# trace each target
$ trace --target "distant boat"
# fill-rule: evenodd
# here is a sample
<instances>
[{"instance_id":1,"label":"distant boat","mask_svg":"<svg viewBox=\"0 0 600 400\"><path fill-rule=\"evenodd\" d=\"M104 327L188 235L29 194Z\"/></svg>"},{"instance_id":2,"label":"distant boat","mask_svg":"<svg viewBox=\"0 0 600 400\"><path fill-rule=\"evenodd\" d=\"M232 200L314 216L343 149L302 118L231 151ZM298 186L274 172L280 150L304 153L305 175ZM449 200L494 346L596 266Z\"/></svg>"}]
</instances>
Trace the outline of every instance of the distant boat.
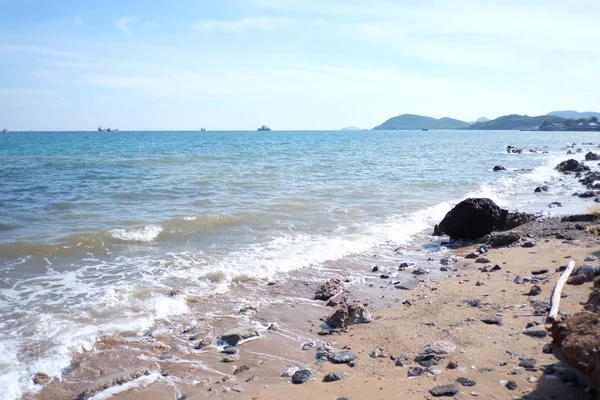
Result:
<instances>
[{"instance_id":1,"label":"distant boat","mask_svg":"<svg viewBox=\"0 0 600 400\"><path fill-rule=\"evenodd\" d=\"M107 132L117 132L120 130L118 129L109 128L108 127Z\"/></svg>"},{"instance_id":2,"label":"distant boat","mask_svg":"<svg viewBox=\"0 0 600 400\"><path fill-rule=\"evenodd\" d=\"M258 127L258 131L271 131L271 130L268 126L264 125L262 125L259 129Z\"/></svg>"},{"instance_id":3,"label":"distant boat","mask_svg":"<svg viewBox=\"0 0 600 400\"><path fill-rule=\"evenodd\" d=\"M205 128L200 128L202 129L199 131L204 132L207 130Z\"/></svg>"},{"instance_id":4,"label":"distant boat","mask_svg":"<svg viewBox=\"0 0 600 400\"><path fill-rule=\"evenodd\" d=\"M109 129L103 128L101 127L103 126L99 126L97 130L100 132L106 131Z\"/></svg>"},{"instance_id":5,"label":"distant boat","mask_svg":"<svg viewBox=\"0 0 600 400\"><path fill-rule=\"evenodd\" d=\"M4 133L8 133L8 129L5 128L1 131Z\"/></svg>"},{"instance_id":6,"label":"distant boat","mask_svg":"<svg viewBox=\"0 0 600 400\"><path fill-rule=\"evenodd\" d=\"M422 128L422 131L428 131L428 128Z\"/></svg>"}]
</instances>

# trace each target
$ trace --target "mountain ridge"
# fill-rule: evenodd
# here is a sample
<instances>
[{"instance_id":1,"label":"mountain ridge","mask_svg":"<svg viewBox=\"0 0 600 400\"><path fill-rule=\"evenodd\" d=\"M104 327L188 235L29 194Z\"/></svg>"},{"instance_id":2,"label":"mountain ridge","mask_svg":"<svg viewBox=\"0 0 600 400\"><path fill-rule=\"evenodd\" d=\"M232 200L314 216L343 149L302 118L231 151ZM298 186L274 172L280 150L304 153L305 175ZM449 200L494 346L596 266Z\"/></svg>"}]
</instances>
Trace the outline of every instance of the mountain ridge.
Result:
<instances>
[{"instance_id":1,"label":"mountain ridge","mask_svg":"<svg viewBox=\"0 0 600 400\"><path fill-rule=\"evenodd\" d=\"M412 114L403 114L391 118L379 125L373 128L375 130L410 130L433 129L462 129L470 127L468 122L446 117L438 119L431 117Z\"/></svg>"}]
</instances>

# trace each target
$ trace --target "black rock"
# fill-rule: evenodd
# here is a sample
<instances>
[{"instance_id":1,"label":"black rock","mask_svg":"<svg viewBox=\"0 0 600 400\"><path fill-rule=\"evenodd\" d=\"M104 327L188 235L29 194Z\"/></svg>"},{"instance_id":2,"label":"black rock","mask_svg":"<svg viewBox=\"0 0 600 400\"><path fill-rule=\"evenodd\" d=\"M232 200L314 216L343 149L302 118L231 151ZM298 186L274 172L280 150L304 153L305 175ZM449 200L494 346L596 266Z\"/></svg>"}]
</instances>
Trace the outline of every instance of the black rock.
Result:
<instances>
[{"instance_id":1,"label":"black rock","mask_svg":"<svg viewBox=\"0 0 600 400\"><path fill-rule=\"evenodd\" d=\"M455 384L450 384L448 385L444 385L435 387L429 390L430 394L436 397L447 396L452 396L456 395L459 392Z\"/></svg>"},{"instance_id":2,"label":"black rock","mask_svg":"<svg viewBox=\"0 0 600 400\"><path fill-rule=\"evenodd\" d=\"M478 308L482 305L481 304L480 300L471 298L469 298L465 300L465 302L466 304L471 307Z\"/></svg>"},{"instance_id":3,"label":"black rock","mask_svg":"<svg viewBox=\"0 0 600 400\"><path fill-rule=\"evenodd\" d=\"M585 156L585 160L588 161L596 161L600 160L600 155L592 152L590 150Z\"/></svg>"},{"instance_id":4,"label":"black rock","mask_svg":"<svg viewBox=\"0 0 600 400\"><path fill-rule=\"evenodd\" d=\"M476 259L480 256L478 255L480 254L473 252L468 254L464 257L467 259Z\"/></svg>"},{"instance_id":5,"label":"black rock","mask_svg":"<svg viewBox=\"0 0 600 400\"><path fill-rule=\"evenodd\" d=\"M455 381L457 382L463 386L467 387L471 387L476 385L476 382L467 378L463 377L459 378Z\"/></svg>"},{"instance_id":6,"label":"black rock","mask_svg":"<svg viewBox=\"0 0 600 400\"><path fill-rule=\"evenodd\" d=\"M415 357L415 362L416 362L421 366L427 368L437 365L439 365L442 358L443 357L433 354L422 354Z\"/></svg>"},{"instance_id":7,"label":"black rock","mask_svg":"<svg viewBox=\"0 0 600 400\"><path fill-rule=\"evenodd\" d=\"M295 384L301 384L306 382L310 379L311 373L311 371L307 369L304 369L297 371L293 374L292 379L292 383Z\"/></svg>"},{"instance_id":8,"label":"black rock","mask_svg":"<svg viewBox=\"0 0 600 400\"><path fill-rule=\"evenodd\" d=\"M515 390L517 388L517 384L516 382L511 380L510 382L509 380L505 386L508 390Z\"/></svg>"},{"instance_id":9,"label":"black rock","mask_svg":"<svg viewBox=\"0 0 600 400\"><path fill-rule=\"evenodd\" d=\"M542 351L545 354L553 354L553 351L551 343L548 343L543 346Z\"/></svg>"},{"instance_id":10,"label":"black rock","mask_svg":"<svg viewBox=\"0 0 600 400\"><path fill-rule=\"evenodd\" d=\"M543 185L545 186L540 186L536 187L534 191L535 193L546 192L548 191L548 186Z\"/></svg>"},{"instance_id":11,"label":"black rock","mask_svg":"<svg viewBox=\"0 0 600 400\"><path fill-rule=\"evenodd\" d=\"M502 171L506 170L506 168L502 166L498 165L496 165L495 167L494 165L493 171Z\"/></svg>"},{"instance_id":12,"label":"black rock","mask_svg":"<svg viewBox=\"0 0 600 400\"><path fill-rule=\"evenodd\" d=\"M529 293L526 294L529 296L535 296L539 295L542 291L541 287L538 285L533 285L530 290Z\"/></svg>"},{"instance_id":13,"label":"black rock","mask_svg":"<svg viewBox=\"0 0 600 400\"><path fill-rule=\"evenodd\" d=\"M522 359L521 359L518 365L528 370L534 369L537 362L538 361L532 358L524 358Z\"/></svg>"},{"instance_id":14,"label":"black rock","mask_svg":"<svg viewBox=\"0 0 600 400\"><path fill-rule=\"evenodd\" d=\"M501 267L498 265L496 265L490 269L490 272L495 272L501 270Z\"/></svg>"},{"instance_id":15,"label":"black rock","mask_svg":"<svg viewBox=\"0 0 600 400\"><path fill-rule=\"evenodd\" d=\"M407 376L410 377L420 376L424 374L426 371L424 368L420 367L409 367L407 372Z\"/></svg>"},{"instance_id":16,"label":"black rock","mask_svg":"<svg viewBox=\"0 0 600 400\"><path fill-rule=\"evenodd\" d=\"M537 270L533 270L531 273L534 275L541 275L545 274L549 272L549 269L541 269Z\"/></svg>"},{"instance_id":17,"label":"black rock","mask_svg":"<svg viewBox=\"0 0 600 400\"><path fill-rule=\"evenodd\" d=\"M411 262L402 262L399 266L398 270L404 270L411 267L415 265L415 263Z\"/></svg>"},{"instance_id":18,"label":"black rock","mask_svg":"<svg viewBox=\"0 0 600 400\"><path fill-rule=\"evenodd\" d=\"M454 239L476 239L493 231L505 225L508 211L500 208L492 200L485 198L469 198L459 203L449 212L446 215L439 225L439 230Z\"/></svg>"},{"instance_id":19,"label":"black rock","mask_svg":"<svg viewBox=\"0 0 600 400\"><path fill-rule=\"evenodd\" d=\"M372 268L372 272L377 272L379 271L379 267L380 266L376 265Z\"/></svg>"},{"instance_id":20,"label":"black rock","mask_svg":"<svg viewBox=\"0 0 600 400\"><path fill-rule=\"evenodd\" d=\"M559 171L564 173L569 172L583 172L588 171L591 169L585 165L574 159L570 159L565 161L564 161L557 165L555 168Z\"/></svg>"},{"instance_id":21,"label":"black rock","mask_svg":"<svg viewBox=\"0 0 600 400\"><path fill-rule=\"evenodd\" d=\"M328 355L327 358L331 363L338 364L345 364L355 360L357 356L350 351L341 351L339 352L333 352Z\"/></svg>"},{"instance_id":22,"label":"black rock","mask_svg":"<svg viewBox=\"0 0 600 400\"><path fill-rule=\"evenodd\" d=\"M521 244L521 247L526 248L531 248L535 246L536 244L535 242L531 241L526 241Z\"/></svg>"},{"instance_id":23,"label":"black rock","mask_svg":"<svg viewBox=\"0 0 600 400\"><path fill-rule=\"evenodd\" d=\"M318 300L328 300L333 297L340 293L344 288L344 284L342 280L335 278L329 280L318 288L315 293L314 298Z\"/></svg>"},{"instance_id":24,"label":"black rock","mask_svg":"<svg viewBox=\"0 0 600 400\"><path fill-rule=\"evenodd\" d=\"M475 263L481 263L485 264L490 263L490 260L484 257L479 257L481 258L476 259Z\"/></svg>"}]
</instances>

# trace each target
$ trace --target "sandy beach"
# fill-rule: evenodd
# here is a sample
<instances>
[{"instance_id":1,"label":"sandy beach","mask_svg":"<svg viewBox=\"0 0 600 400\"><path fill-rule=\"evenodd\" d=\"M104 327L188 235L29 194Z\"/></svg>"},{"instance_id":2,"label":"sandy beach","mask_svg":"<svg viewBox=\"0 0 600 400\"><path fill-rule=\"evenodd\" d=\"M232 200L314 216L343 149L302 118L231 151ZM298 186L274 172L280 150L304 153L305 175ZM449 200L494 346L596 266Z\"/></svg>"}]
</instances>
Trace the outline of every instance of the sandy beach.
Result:
<instances>
[{"instance_id":1,"label":"sandy beach","mask_svg":"<svg viewBox=\"0 0 600 400\"><path fill-rule=\"evenodd\" d=\"M531 399L594 399L598 396L583 381L573 382L573 377L548 350L551 337L533 337L523 334L525 327L539 324L543 328L546 310L538 305L536 314L533 301L547 302L560 273L558 269L572 259L577 266L584 265L586 257L598 255L599 239L582 225L554 220L531 222L521 227L524 238L509 247L491 248L477 259L467 255L479 249L480 243L456 248L450 265L441 265L439 253L432 251L428 269L447 269L444 279L421 278L423 284L412 290L398 290L394 286L369 284L348 286L342 295L369 305L373 316L371 323L353 325L345 331L319 337L319 318L329 315L334 308L308 304L282 305L280 310L264 309L253 314L254 320L269 320L278 315L277 330L262 332L260 338L238 345L239 353L230 359L213 349L209 352L215 371L198 369L193 362L178 364L167 358L159 368L145 362L142 351L139 365L148 367L146 373L128 377L125 372L116 373L112 378L124 377L120 383L94 397L95 392L82 392L79 398L160 399L342 399L432 398L430 390L443 385L455 385L458 398ZM591 283L576 286L566 285L559 310L569 314L579 311L589 295ZM349 350L357 357L351 365L315 360L315 349L327 344L334 350ZM441 341L451 344L449 354L432 357L431 365L421 366L414 360L426 345ZM36 398L50 399L70 397L78 385L63 385L53 381ZM312 372L305 384L293 384L291 378L280 376L287 367L307 368ZM324 382L324 377L333 372L345 373L340 381ZM168 384L160 375L169 377L171 383L180 376L181 385ZM542 290L538 295L529 295L534 283ZM98 382L106 381L103 371L98 370ZM306 286L306 296L317 288ZM472 386L463 386L456 380L460 378ZM304 347L298 337L308 344ZM266 355L279 354L279 358Z\"/></svg>"}]
</instances>

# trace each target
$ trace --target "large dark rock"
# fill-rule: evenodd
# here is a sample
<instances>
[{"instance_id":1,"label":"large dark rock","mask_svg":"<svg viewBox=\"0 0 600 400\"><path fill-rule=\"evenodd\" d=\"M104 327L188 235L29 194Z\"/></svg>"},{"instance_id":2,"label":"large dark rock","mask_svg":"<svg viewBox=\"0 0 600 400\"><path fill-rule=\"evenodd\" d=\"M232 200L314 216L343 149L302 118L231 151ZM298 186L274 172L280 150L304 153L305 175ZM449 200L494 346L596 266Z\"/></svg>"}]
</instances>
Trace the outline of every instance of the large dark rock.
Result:
<instances>
[{"instance_id":1,"label":"large dark rock","mask_svg":"<svg viewBox=\"0 0 600 400\"><path fill-rule=\"evenodd\" d=\"M368 310L362 304L356 303L349 304L344 304L325 320L328 326L335 329L348 327L350 325L364 323L369 323L372 321L372 317Z\"/></svg>"},{"instance_id":2,"label":"large dark rock","mask_svg":"<svg viewBox=\"0 0 600 400\"><path fill-rule=\"evenodd\" d=\"M254 337L259 336L259 334L256 327L252 325L240 326L242 327L235 328L222 334L220 339L225 342L230 346L236 346L240 341Z\"/></svg>"},{"instance_id":3,"label":"large dark rock","mask_svg":"<svg viewBox=\"0 0 600 400\"><path fill-rule=\"evenodd\" d=\"M303 369L294 373L292 377L292 383L295 384L302 384L306 382L310 379L311 375L311 371L307 369Z\"/></svg>"},{"instance_id":4,"label":"large dark rock","mask_svg":"<svg viewBox=\"0 0 600 400\"><path fill-rule=\"evenodd\" d=\"M449 212L446 215L439 225L439 230L454 239L476 239L495 230L505 225L508 211L500 208L492 200L485 198L469 198L459 203Z\"/></svg>"},{"instance_id":5,"label":"large dark rock","mask_svg":"<svg viewBox=\"0 0 600 400\"><path fill-rule=\"evenodd\" d=\"M596 153L594 153L590 151L585 156L585 160L588 161L596 161L600 160L600 155Z\"/></svg>"},{"instance_id":6,"label":"large dark rock","mask_svg":"<svg viewBox=\"0 0 600 400\"><path fill-rule=\"evenodd\" d=\"M447 384L449 385L444 385L435 387L429 390L432 396L436 397L447 396L453 396L455 395L459 392L457 388L454 384Z\"/></svg>"},{"instance_id":7,"label":"large dark rock","mask_svg":"<svg viewBox=\"0 0 600 400\"><path fill-rule=\"evenodd\" d=\"M339 279L335 278L331 279L321 286L316 290L314 298L318 300L328 300L333 297L340 293L344 288L344 283Z\"/></svg>"},{"instance_id":8,"label":"large dark rock","mask_svg":"<svg viewBox=\"0 0 600 400\"><path fill-rule=\"evenodd\" d=\"M555 168L559 171L564 173L567 172L583 172L588 171L591 169L585 165L574 159L569 159L558 164Z\"/></svg>"},{"instance_id":9,"label":"large dark rock","mask_svg":"<svg viewBox=\"0 0 600 400\"><path fill-rule=\"evenodd\" d=\"M498 171L502 171L506 170L506 168L502 166L498 165L496 165L495 167L494 165L493 171L498 172Z\"/></svg>"}]
</instances>

